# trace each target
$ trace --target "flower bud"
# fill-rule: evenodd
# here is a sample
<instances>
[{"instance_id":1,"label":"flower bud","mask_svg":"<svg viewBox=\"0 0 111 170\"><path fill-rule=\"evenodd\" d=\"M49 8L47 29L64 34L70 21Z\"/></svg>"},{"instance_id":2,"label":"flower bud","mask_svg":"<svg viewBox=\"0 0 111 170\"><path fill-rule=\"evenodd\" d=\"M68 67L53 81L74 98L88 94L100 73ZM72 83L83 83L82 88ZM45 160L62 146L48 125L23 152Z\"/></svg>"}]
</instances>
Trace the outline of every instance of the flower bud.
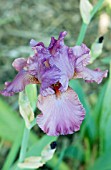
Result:
<instances>
[{"instance_id":1,"label":"flower bud","mask_svg":"<svg viewBox=\"0 0 111 170\"><path fill-rule=\"evenodd\" d=\"M23 163L18 163L18 167L22 169L26 168L29 169L36 169L43 166L44 164L44 162L43 162L41 157L31 156L33 157L29 157L25 159Z\"/></svg>"},{"instance_id":2,"label":"flower bud","mask_svg":"<svg viewBox=\"0 0 111 170\"><path fill-rule=\"evenodd\" d=\"M34 169L38 168L42 166L48 161L51 159L52 159L53 156L56 149L56 142L51 142L53 143L49 144L42 150L41 155L42 156L32 156L25 159L23 163L18 163L18 167L24 169L22 168ZM51 146L53 145L53 150Z\"/></svg>"},{"instance_id":3,"label":"flower bud","mask_svg":"<svg viewBox=\"0 0 111 170\"><path fill-rule=\"evenodd\" d=\"M30 128L30 124L34 119L34 113L29 101L29 100L26 94L24 93L26 92L20 92L19 95L19 109L20 113L24 120L27 128Z\"/></svg>"},{"instance_id":4,"label":"flower bud","mask_svg":"<svg viewBox=\"0 0 111 170\"><path fill-rule=\"evenodd\" d=\"M91 12L93 8L92 4L87 0L80 0L80 11L83 21L85 24L89 24L91 17Z\"/></svg>"},{"instance_id":5,"label":"flower bud","mask_svg":"<svg viewBox=\"0 0 111 170\"><path fill-rule=\"evenodd\" d=\"M91 54L92 58L91 56L91 62L92 62L99 57L102 52L103 44L104 37L102 36L97 39L96 40L92 45L91 48Z\"/></svg>"}]
</instances>

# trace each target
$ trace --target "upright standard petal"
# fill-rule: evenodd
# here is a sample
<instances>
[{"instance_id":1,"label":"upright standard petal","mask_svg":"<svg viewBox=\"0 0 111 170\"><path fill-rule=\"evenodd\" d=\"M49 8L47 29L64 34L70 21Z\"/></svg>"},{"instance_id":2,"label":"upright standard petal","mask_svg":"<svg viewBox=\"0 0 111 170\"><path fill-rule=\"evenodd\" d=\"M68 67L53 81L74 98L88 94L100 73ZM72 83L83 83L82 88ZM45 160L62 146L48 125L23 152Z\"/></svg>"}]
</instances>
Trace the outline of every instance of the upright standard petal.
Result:
<instances>
[{"instance_id":1,"label":"upright standard petal","mask_svg":"<svg viewBox=\"0 0 111 170\"><path fill-rule=\"evenodd\" d=\"M42 71L40 77L41 85L41 89L43 89L43 90L49 87L54 84L55 84L60 80L60 76L61 72L56 66L52 66L54 67L46 68L43 70Z\"/></svg>"},{"instance_id":2,"label":"upright standard petal","mask_svg":"<svg viewBox=\"0 0 111 170\"><path fill-rule=\"evenodd\" d=\"M53 37L51 38L51 42L48 49L49 49L49 50L51 54L50 58L49 59L49 63L52 67L53 66L55 65L59 70L60 68L61 74L60 78L59 82L60 82L62 86L60 88L61 91L66 91L68 87L68 83L69 79L71 79L73 77L74 73L74 63L73 56L69 54L69 49L71 49L64 44L64 39L67 33L66 31L62 32L61 32L58 38L58 40L57 40Z\"/></svg>"},{"instance_id":3,"label":"upright standard petal","mask_svg":"<svg viewBox=\"0 0 111 170\"><path fill-rule=\"evenodd\" d=\"M91 56L90 55L90 49L84 44L80 45L82 46L75 46L70 49L72 49L75 60L75 68L79 68L87 65L90 63Z\"/></svg>"},{"instance_id":4,"label":"upright standard petal","mask_svg":"<svg viewBox=\"0 0 111 170\"><path fill-rule=\"evenodd\" d=\"M27 59L23 58L18 58L14 60L12 64L13 67L18 71L22 70L27 64Z\"/></svg>"},{"instance_id":5,"label":"upright standard petal","mask_svg":"<svg viewBox=\"0 0 111 170\"><path fill-rule=\"evenodd\" d=\"M85 116L85 111L83 107L78 98L77 94L70 88L67 88L69 89L65 92L61 93L61 95L57 97L56 94L47 96L48 97L44 97L41 95L39 95L38 99L38 103L37 105L39 109L40 109L42 113L41 114L37 116L37 123L42 130L46 133L51 136L55 136L62 135L71 134L80 129L80 126Z\"/></svg>"},{"instance_id":6,"label":"upright standard petal","mask_svg":"<svg viewBox=\"0 0 111 170\"><path fill-rule=\"evenodd\" d=\"M108 70L104 71L102 71L99 69L92 70L85 67L83 67L82 70L79 71L79 69L74 76L74 78L82 78L88 82L97 82L98 84L101 83L102 79L105 77L107 77L107 74Z\"/></svg>"},{"instance_id":7,"label":"upright standard petal","mask_svg":"<svg viewBox=\"0 0 111 170\"><path fill-rule=\"evenodd\" d=\"M14 80L11 82L6 82L5 85L5 89L1 91L0 92L2 95L7 96L11 96L15 94L13 93L17 93L23 91L26 85L31 84L37 84L39 83L37 79L31 75L26 71L25 70L21 70L16 76Z\"/></svg>"}]
</instances>

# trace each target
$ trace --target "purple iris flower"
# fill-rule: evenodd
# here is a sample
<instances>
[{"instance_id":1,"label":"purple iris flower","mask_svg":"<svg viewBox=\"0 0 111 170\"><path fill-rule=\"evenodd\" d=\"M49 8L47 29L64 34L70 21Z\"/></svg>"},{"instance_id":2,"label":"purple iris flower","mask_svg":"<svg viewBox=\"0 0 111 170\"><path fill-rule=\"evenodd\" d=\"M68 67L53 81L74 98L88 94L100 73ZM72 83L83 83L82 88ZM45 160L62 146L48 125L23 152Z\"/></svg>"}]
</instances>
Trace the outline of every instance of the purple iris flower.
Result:
<instances>
[{"instance_id":1,"label":"purple iris flower","mask_svg":"<svg viewBox=\"0 0 111 170\"><path fill-rule=\"evenodd\" d=\"M68 32L64 31L65 32L61 32L57 40L52 36L51 41L49 47L45 47L42 42L36 42L35 40L31 40L30 43L31 46L34 51L34 55L27 59L21 58L15 59L12 64L14 68L18 71L18 73L15 78L12 82L6 82L4 90L0 91L1 94L5 96L11 96L18 92L23 91L26 85L31 84L40 84L40 93L38 97L38 101L37 105L41 112L37 117L37 123L42 130L49 135L52 136L71 134L80 129L80 126L85 116L85 110L79 99L77 95L68 85L70 79L82 78L88 82L94 82L101 83L102 79L107 76L107 71L100 71L100 69L91 70L86 67L90 62L90 51L87 46L83 44L79 46L69 47L64 44L64 38Z\"/></svg>"}]
</instances>

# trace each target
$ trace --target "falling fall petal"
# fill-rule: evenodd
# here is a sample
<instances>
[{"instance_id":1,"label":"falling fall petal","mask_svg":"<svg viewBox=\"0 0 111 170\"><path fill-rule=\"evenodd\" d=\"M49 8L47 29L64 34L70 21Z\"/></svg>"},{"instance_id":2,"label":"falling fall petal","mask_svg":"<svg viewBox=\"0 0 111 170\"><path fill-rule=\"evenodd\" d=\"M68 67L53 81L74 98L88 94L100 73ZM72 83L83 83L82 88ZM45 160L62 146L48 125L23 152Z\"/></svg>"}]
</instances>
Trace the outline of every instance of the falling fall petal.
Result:
<instances>
[{"instance_id":1,"label":"falling fall petal","mask_svg":"<svg viewBox=\"0 0 111 170\"><path fill-rule=\"evenodd\" d=\"M91 62L92 62L101 55L103 47L103 41L104 43L102 35L100 38L96 39L96 41L92 44L91 49Z\"/></svg>"},{"instance_id":2,"label":"falling fall petal","mask_svg":"<svg viewBox=\"0 0 111 170\"><path fill-rule=\"evenodd\" d=\"M91 12L93 8L92 4L88 1L90 0L80 0L80 12L83 20L85 24L89 24L91 17Z\"/></svg>"},{"instance_id":3,"label":"falling fall petal","mask_svg":"<svg viewBox=\"0 0 111 170\"><path fill-rule=\"evenodd\" d=\"M29 101L29 100L26 94L24 93L26 92L20 92L19 95L19 107L20 113L24 120L27 128L30 128L30 124L34 119L34 113Z\"/></svg>"}]
</instances>

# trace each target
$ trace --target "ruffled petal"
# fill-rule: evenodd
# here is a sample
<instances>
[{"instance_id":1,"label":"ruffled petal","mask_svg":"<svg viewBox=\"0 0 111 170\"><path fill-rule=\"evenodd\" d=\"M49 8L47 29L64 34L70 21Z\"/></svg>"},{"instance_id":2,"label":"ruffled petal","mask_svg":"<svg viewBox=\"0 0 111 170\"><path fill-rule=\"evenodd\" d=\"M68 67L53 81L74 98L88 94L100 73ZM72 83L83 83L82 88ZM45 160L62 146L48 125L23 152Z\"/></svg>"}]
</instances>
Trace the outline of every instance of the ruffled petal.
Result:
<instances>
[{"instance_id":1,"label":"ruffled petal","mask_svg":"<svg viewBox=\"0 0 111 170\"><path fill-rule=\"evenodd\" d=\"M55 56L53 56L49 59L49 63L53 66L53 65L57 65L55 66L58 67L61 71L61 75L66 75L70 80L73 76L74 72L74 65L71 59L68 55L68 48L69 47L65 46L61 48L60 48L58 52L53 55Z\"/></svg>"},{"instance_id":2,"label":"ruffled petal","mask_svg":"<svg viewBox=\"0 0 111 170\"><path fill-rule=\"evenodd\" d=\"M54 67L46 68L46 69L41 71L40 79L41 83L41 89L43 89L43 90L51 86L52 85L57 83L60 79L60 71L56 66L52 66Z\"/></svg>"},{"instance_id":3,"label":"ruffled petal","mask_svg":"<svg viewBox=\"0 0 111 170\"><path fill-rule=\"evenodd\" d=\"M43 90L44 89L40 88L40 93L43 97L44 96L55 94L55 91L50 87L47 88Z\"/></svg>"},{"instance_id":4,"label":"ruffled petal","mask_svg":"<svg viewBox=\"0 0 111 170\"><path fill-rule=\"evenodd\" d=\"M91 57L90 54L90 49L84 44L80 45L82 46L75 46L71 48L73 50L73 54L75 59L75 67L78 68L82 66L85 66L89 64L90 62Z\"/></svg>"},{"instance_id":5,"label":"ruffled petal","mask_svg":"<svg viewBox=\"0 0 111 170\"><path fill-rule=\"evenodd\" d=\"M30 46L32 47L34 47L39 43L33 39L30 40Z\"/></svg>"},{"instance_id":6,"label":"ruffled petal","mask_svg":"<svg viewBox=\"0 0 111 170\"><path fill-rule=\"evenodd\" d=\"M38 107L41 111L42 112L41 114L37 116L37 123L42 130L46 133L51 136L55 136L62 135L71 134L80 129L80 126L85 116L85 111L83 107L78 98L77 94L70 88L67 88L69 89L65 92L61 93L62 94L58 97L54 94L55 95L50 95L46 97L39 95L38 100Z\"/></svg>"},{"instance_id":7,"label":"ruffled petal","mask_svg":"<svg viewBox=\"0 0 111 170\"><path fill-rule=\"evenodd\" d=\"M5 89L1 91L0 90L0 94L4 95L5 96L11 96L15 94L13 93L17 93L23 91L26 85L31 84L37 84L39 83L37 79L28 73L27 71L23 70L21 71L16 75L15 79L11 82L6 82L5 85Z\"/></svg>"},{"instance_id":8,"label":"ruffled petal","mask_svg":"<svg viewBox=\"0 0 111 170\"><path fill-rule=\"evenodd\" d=\"M27 59L23 58L17 58L17 60L16 58L12 64L13 67L18 71L22 70L26 65L27 63Z\"/></svg>"},{"instance_id":9,"label":"ruffled petal","mask_svg":"<svg viewBox=\"0 0 111 170\"><path fill-rule=\"evenodd\" d=\"M102 79L105 77L107 77L108 70L104 71L102 71L99 69L92 70L85 67L84 67L82 71L78 72L76 72L76 75L75 73L74 78L82 78L88 82L91 82L89 83L93 82L97 82L98 84L101 83Z\"/></svg>"},{"instance_id":10,"label":"ruffled petal","mask_svg":"<svg viewBox=\"0 0 111 170\"><path fill-rule=\"evenodd\" d=\"M65 31L61 32L60 33L57 41L54 37L51 37L51 41L49 47L48 48L51 54L55 54L53 53L57 52L58 49L62 46L64 46L64 39L67 34L67 32Z\"/></svg>"},{"instance_id":11,"label":"ruffled petal","mask_svg":"<svg viewBox=\"0 0 111 170\"><path fill-rule=\"evenodd\" d=\"M28 71L31 75L36 76L38 75L38 66L39 68L38 57L36 56L32 56L34 57L29 57L27 61L27 67Z\"/></svg>"}]
</instances>

